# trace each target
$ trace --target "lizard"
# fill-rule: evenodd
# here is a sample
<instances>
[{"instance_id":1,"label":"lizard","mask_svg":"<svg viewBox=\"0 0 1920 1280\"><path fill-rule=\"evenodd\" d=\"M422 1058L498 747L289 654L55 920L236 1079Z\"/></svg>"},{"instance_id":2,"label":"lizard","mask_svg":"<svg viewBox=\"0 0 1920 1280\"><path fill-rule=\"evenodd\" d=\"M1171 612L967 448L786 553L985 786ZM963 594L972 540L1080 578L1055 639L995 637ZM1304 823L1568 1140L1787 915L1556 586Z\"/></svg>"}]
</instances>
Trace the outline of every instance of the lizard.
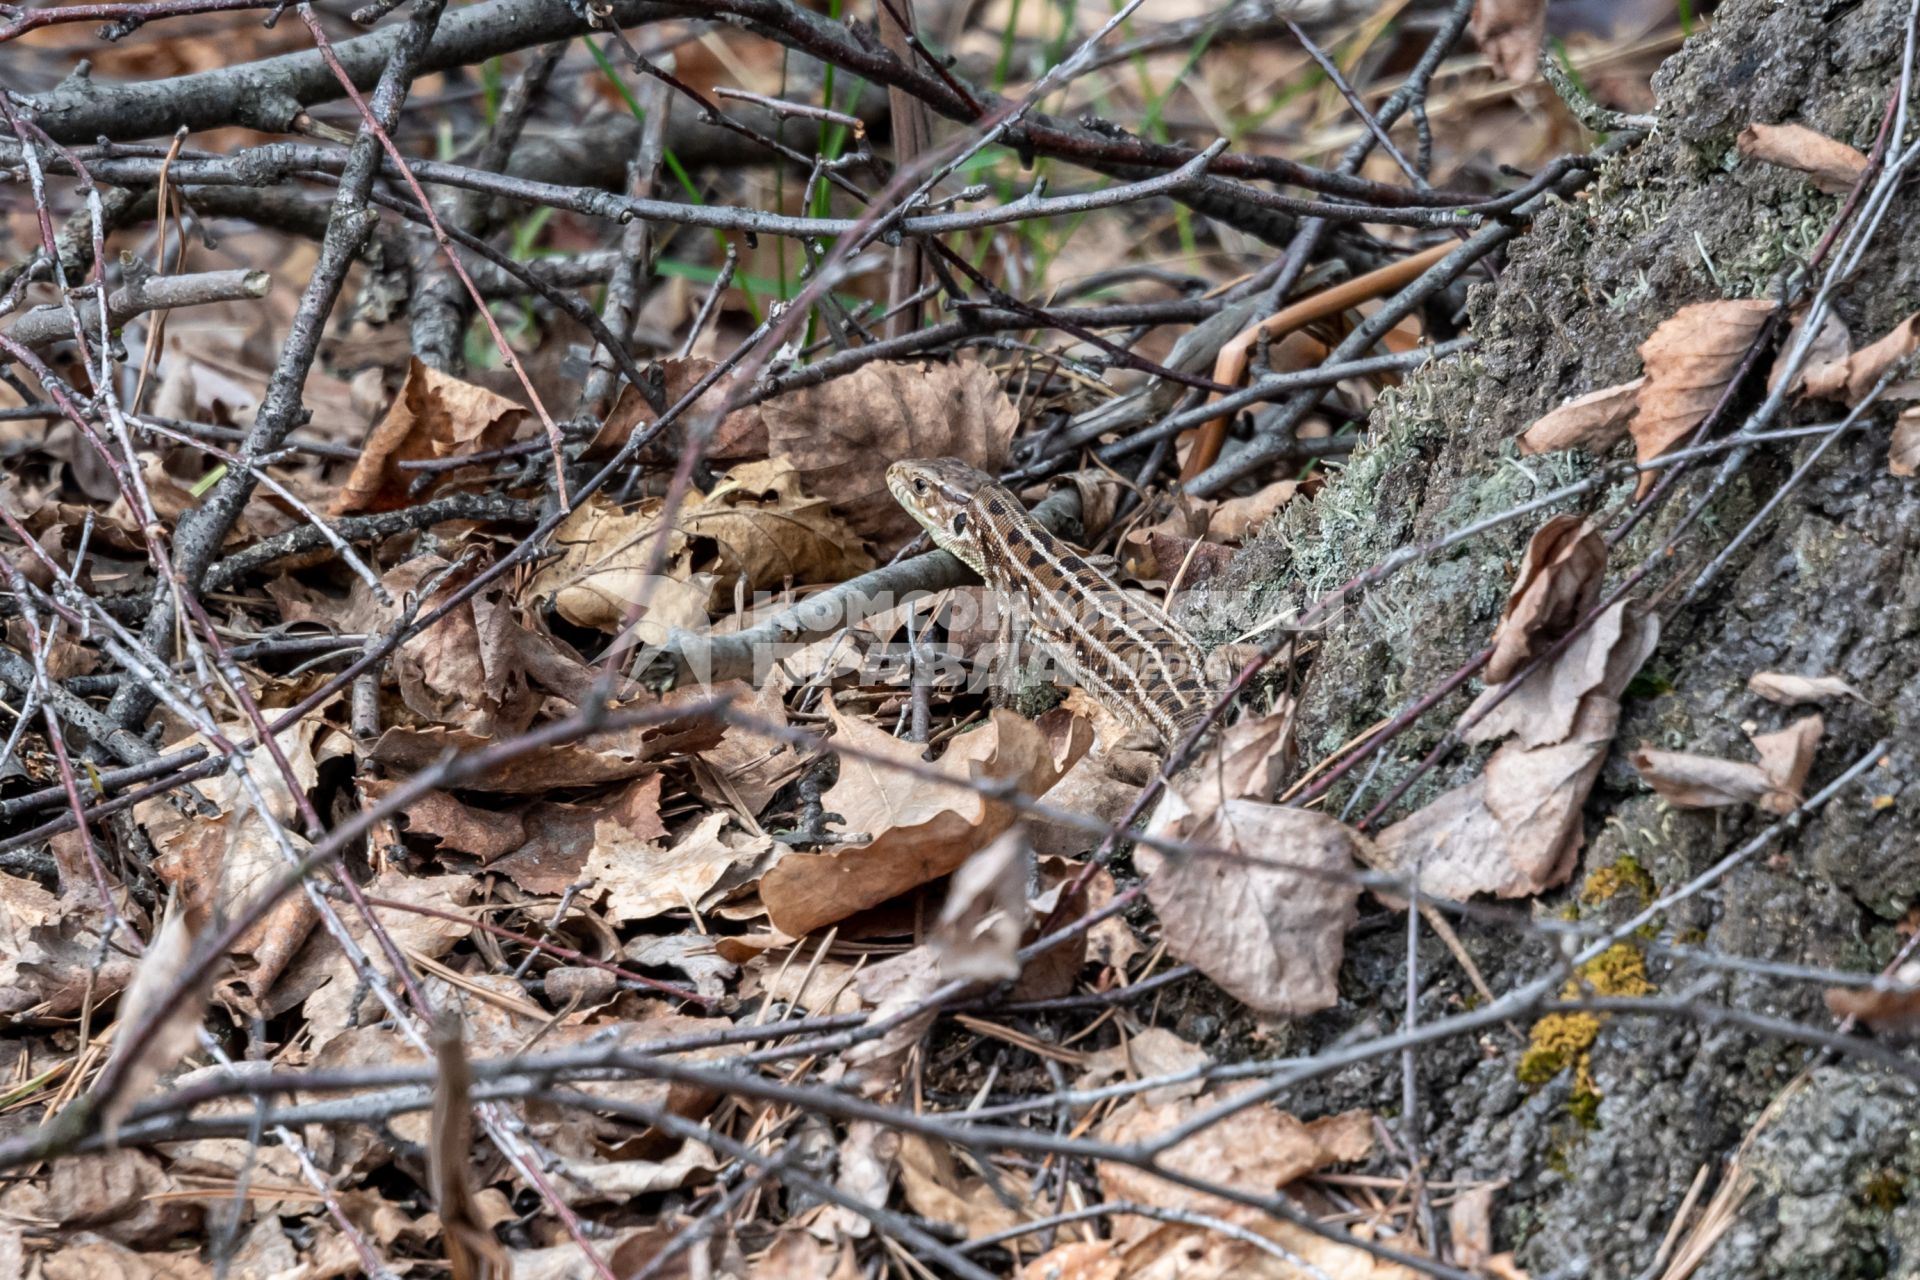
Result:
<instances>
[{"instance_id":1,"label":"lizard","mask_svg":"<svg viewBox=\"0 0 1920 1280\"><path fill-rule=\"evenodd\" d=\"M1027 617L1030 634L1119 719L1171 750L1180 743L1217 699L1220 690L1207 673L1206 651L1161 607L1124 591L1083 555L1030 518L1018 497L991 477L956 458L896 461L887 470L886 481L897 502L922 525L935 543L967 565L991 587L1008 595ZM1421 912L1487 1000L1493 997L1477 965L1444 916L1430 903L1421 902ZM1362 859L1379 866L1365 851L1372 847L1361 841Z\"/></svg>"},{"instance_id":2,"label":"lizard","mask_svg":"<svg viewBox=\"0 0 1920 1280\"><path fill-rule=\"evenodd\" d=\"M1008 596L1026 616L1030 635L1092 695L1130 727L1170 748L1180 742L1211 706L1219 691L1207 673L1206 650L1160 606L1120 587L1083 554L1031 519L1018 498L993 478L954 458L897 461L888 468L887 483L897 502L923 526L937 545L954 555L992 587Z\"/></svg>"}]
</instances>

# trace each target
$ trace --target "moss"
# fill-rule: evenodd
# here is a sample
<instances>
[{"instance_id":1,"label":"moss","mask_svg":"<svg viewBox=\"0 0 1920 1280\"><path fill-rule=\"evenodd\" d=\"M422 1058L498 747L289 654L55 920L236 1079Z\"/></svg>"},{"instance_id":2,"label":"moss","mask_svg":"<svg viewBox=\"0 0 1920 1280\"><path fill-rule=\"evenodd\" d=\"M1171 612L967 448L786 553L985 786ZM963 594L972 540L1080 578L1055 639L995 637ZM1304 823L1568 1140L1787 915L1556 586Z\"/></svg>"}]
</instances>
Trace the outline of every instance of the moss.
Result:
<instances>
[{"instance_id":1,"label":"moss","mask_svg":"<svg viewBox=\"0 0 1920 1280\"><path fill-rule=\"evenodd\" d=\"M1574 1076L1567 1105L1569 1114L1583 1129L1598 1128L1598 1108L1604 1096L1592 1074L1591 1052L1604 1019L1592 1012L1564 1012L1545 1015L1535 1023L1515 1071L1521 1083L1539 1087L1571 1068ZM1620 942L1580 967L1562 990L1563 998L1576 998L1589 992L1604 996L1643 996L1656 989L1646 974L1644 956L1636 947Z\"/></svg>"},{"instance_id":2,"label":"moss","mask_svg":"<svg viewBox=\"0 0 1920 1280\"><path fill-rule=\"evenodd\" d=\"M1517 1076L1522 1083L1536 1086L1546 1083L1571 1065L1583 1060L1597 1037L1600 1027L1600 1018L1590 1012L1548 1014L1537 1021L1530 1034L1528 1047L1521 1057L1517 1069Z\"/></svg>"},{"instance_id":3,"label":"moss","mask_svg":"<svg viewBox=\"0 0 1920 1280\"><path fill-rule=\"evenodd\" d=\"M1859 1191L1859 1198L1866 1206L1883 1214L1889 1214L1906 1202L1906 1177L1896 1169L1883 1167L1869 1172Z\"/></svg>"},{"instance_id":4,"label":"moss","mask_svg":"<svg viewBox=\"0 0 1920 1280\"><path fill-rule=\"evenodd\" d=\"M1587 879L1580 890L1579 898L1582 903L1591 905L1610 901L1624 890L1631 890L1643 901L1651 901L1656 895L1657 887L1652 877L1631 853L1620 855L1611 865L1597 869Z\"/></svg>"}]
</instances>

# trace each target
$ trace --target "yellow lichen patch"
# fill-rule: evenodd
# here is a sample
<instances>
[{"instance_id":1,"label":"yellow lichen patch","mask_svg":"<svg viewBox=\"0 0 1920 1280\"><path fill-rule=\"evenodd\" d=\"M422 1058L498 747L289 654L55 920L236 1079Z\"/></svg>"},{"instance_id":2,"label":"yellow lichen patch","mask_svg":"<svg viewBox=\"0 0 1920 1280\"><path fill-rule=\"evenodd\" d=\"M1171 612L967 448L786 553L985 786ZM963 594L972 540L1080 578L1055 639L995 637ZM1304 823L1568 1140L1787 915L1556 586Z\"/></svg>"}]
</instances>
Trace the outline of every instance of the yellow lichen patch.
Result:
<instances>
[{"instance_id":1,"label":"yellow lichen patch","mask_svg":"<svg viewBox=\"0 0 1920 1280\"><path fill-rule=\"evenodd\" d=\"M1572 1066L1576 1075L1568 1107L1576 1121L1586 1127L1595 1127L1602 1094L1592 1076L1590 1052L1601 1028L1602 1015L1588 1012L1551 1013L1536 1021L1515 1073L1527 1085L1542 1085ZM1646 974L1644 955L1636 948L1625 942L1616 944L1581 967L1562 990L1562 998L1575 999L1587 994L1606 996L1643 996L1656 989Z\"/></svg>"},{"instance_id":2,"label":"yellow lichen patch","mask_svg":"<svg viewBox=\"0 0 1920 1280\"><path fill-rule=\"evenodd\" d=\"M1656 886L1652 877L1632 854L1624 854L1612 864L1595 870L1586 880L1579 893L1580 902L1590 905L1609 901L1625 889L1631 889L1644 901L1650 901L1655 896Z\"/></svg>"}]
</instances>

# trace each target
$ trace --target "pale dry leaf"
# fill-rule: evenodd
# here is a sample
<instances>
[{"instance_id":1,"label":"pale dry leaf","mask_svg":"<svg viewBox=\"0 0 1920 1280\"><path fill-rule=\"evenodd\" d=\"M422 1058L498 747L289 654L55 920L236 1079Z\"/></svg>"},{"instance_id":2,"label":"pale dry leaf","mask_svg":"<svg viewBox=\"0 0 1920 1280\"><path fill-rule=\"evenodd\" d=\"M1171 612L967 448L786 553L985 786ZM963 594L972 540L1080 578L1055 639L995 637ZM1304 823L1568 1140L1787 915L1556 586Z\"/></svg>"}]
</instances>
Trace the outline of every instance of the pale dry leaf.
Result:
<instances>
[{"instance_id":1,"label":"pale dry leaf","mask_svg":"<svg viewBox=\"0 0 1920 1280\"><path fill-rule=\"evenodd\" d=\"M1471 30L1475 40L1492 65L1496 75L1518 83L1528 82L1534 79L1546 30L1547 0L1476 0L1471 18Z\"/></svg>"},{"instance_id":2,"label":"pale dry leaf","mask_svg":"<svg viewBox=\"0 0 1920 1280\"><path fill-rule=\"evenodd\" d=\"M193 1252L164 1251L140 1252L88 1232L63 1235L59 1248L47 1251L39 1260L39 1277L43 1280L211 1280L214 1270Z\"/></svg>"},{"instance_id":3,"label":"pale dry leaf","mask_svg":"<svg viewBox=\"0 0 1920 1280\"><path fill-rule=\"evenodd\" d=\"M510 400L431 368L415 358L410 361L407 378L384 418L369 435L352 471L333 503L334 515L395 509L419 502L421 496L408 493L414 478L423 473L400 469L399 462L457 457L500 447L508 441L527 412Z\"/></svg>"},{"instance_id":4,"label":"pale dry leaf","mask_svg":"<svg viewBox=\"0 0 1920 1280\"><path fill-rule=\"evenodd\" d=\"M1115 1255L1116 1243L1109 1239L1059 1245L1026 1264L1020 1274L1021 1280L1121 1280L1126 1271L1126 1263Z\"/></svg>"},{"instance_id":5,"label":"pale dry leaf","mask_svg":"<svg viewBox=\"0 0 1920 1280\"><path fill-rule=\"evenodd\" d=\"M1480 1269L1492 1255L1493 1236L1492 1213L1495 1185L1483 1184L1459 1192L1447 1212L1448 1235L1454 1251L1454 1263L1470 1270Z\"/></svg>"},{"instance_id":6,"label":"pale dry leaf","mask_svg":"<svg viewBox=\"0 0 1920 1280\"><path fill-rule=\"evenodd\" d=\"M1787 391L1792 394L1803 394L1809 379L1815 377L1824 379L1836 376L1833 372L1816 373L1837 365L1843 366L1852 349L1851 338L1844 323L1830 308L1823 313L1822 324L1809 346L1804 360ZM1795 309L1793 323L1780 349L1784 353L1793 350L1801 338L1809 313L1805 305ZM1770 372L1767 384L1769 394L1776 392L1788 366L1783 355Z\"/></svg>"},{"instance_id":7,"label":"pale dry leaf","mask_svg":"<svg viewBox=\"0 0 1920 1280\"><path fill-rule=\"evenodd\" d=\"M1606 565L1607 543L1590 523L1575 515L1553 517L1533 535L1492 639L1493 653L1482 676L1490 684L1503 682L1562 637L1597 599Z\"/></svg>"},{"instance_id":8,"label":"pale dry leaf","mask_svg":"<svg viewBox=\"0 0 1920 1280\"><path fill-rule=\"evenodd\" d=\"M1490 685L1467 711L1468 718L1481 715L1464 734L1466 742L1486 742L1512 735L1526 748L1562 742L1571 731L1585 696L1596 691L1616 701L1658 644L1658 615L1639 613L1624 598L1608 608L1551 663L1538 668L1496 704L1493 700L1503 691L1503 686Z\"/></svg>"},{"instance_id":9,"label":"pale dry leaf","mask_svg":"<svg viewBox=\"0 0 1920 1280\"><path fill-rule=\"evenodd\" d=\"M753 1261L746 1280L861 1280L862 1273L851 1241L821 1242L805 1230L784 1226L777 1230L772 1245Z\"/></svg>"},{"instance_id":10,"label":"pale dry leaf","mask_svg":"<svg viewBox=\"0 0 1920 1280\"><path fill-rule=\"evenodd\" d=\"M1225 856L1170 857L1143 845L1135 854L1171 954L1197 967L1230 994L1260 1013L1293 1017L1333 1005L1345 935L1359 895L1351 876L1365 838L1336 820L1316 812L1245 800L1228 800L1208 819L1181 833L1190 841L1221 850Z\"/></svg>"},{"instance_id":11,"label":"pale dry leaf","mask_svg":"<svg viewBox=\"0 0 1920 1280\"><path fill-rule=\"evenodd\" d=\"M1788 814L1801 803L1804 783L1825 725L1820 715L1811 715L1776 733L1753 736L1752 742L1761 760L1753 765L1694 753L1657 751L1644 744L1632 757L1635 768L1663 799L1676 808L1709 808L1748 803L1774 814Z\"/></svg>"},{"instance_id":12,"label":"pale dry leaf","mask_svg":"<svg viewBox=\"0 0 1920 1280\"><path fill-rule=\"evenodd\" d=\"M1205 533L1213 542L1238 543L1259 533L1267 524L1298 492L1299 482L1292 480L1280 480L1272 483L1250 495L1227 499L1219 503L1209 519Z\"/></svg>"},{"instance_id":13,"label":"pale dry leaf","mask_svg":"<svg viewBox=\"0 0 1920 1280\"><path fill-rule=\"evenodd\" d=\"M659 1159L611 1159L599 1154L579 1157L553 1156L554 1183L563 1201L570 1204L594 1201L624 1203L639 1197L706 1182L724 1164L712 1149L692 1140L684 1142L669 1155Z\"/></svg>"},{"instance_id":14,"label":"pale dry leaf","mask_svg":"<svg viewBox=\"0 0 1920 1280\"><path fill-rule=\"evenodd\" d=\"M50 1220L66 1231L93 1231L115 1243L137 1249L160 1247L200 1225L201 1208L181 1198L179 1182L150 1153L128 1148L105 1152L67 1155L50 1162L42 1179L12 1188L5 1203L9 1218ZM21 1203L12 1199L15 1190L31 1198Z\"/></svg>"},{"instance_id":15,"label":"pale dry leaf","mask_svg":"<svg viewBox=\"0 0 1920 1280\"><path fill-rule=\"evenodd\" d=\"M1538 419L1518 437L1518 450L1523 456L1579 447L1597 455L1604 454L1626 436L1644 377L1629 382L1597 390L1570 400Z\"/></svg>"},{"instance_id":16,"label":"pale dry leaf","mask_svg":"<svg viewBox=\"0 0 1920 1280\"><path fill-rule=\"evenodd\" d=\"M894 502L883 475L889 462L910 458L952 456L991 474L1002 468L1019 416L993 372L974 360L944 365L876 361L824 384L788 393L760 406L768 423L771 452L795 465L807 490L828 499L885 556L920 532L918 524Z\"/></svg>"},{"instance_id":17,"label":"pale dry leaf","mask_svg":"<svg viewBox=\"0 0 1920 1280\"><path fill-rule=\"evenodd\" d=\"M897 1167L902 1134L868 1120L854 1120L848 1124L846 1137L840 1146L835 1188L856 1204L878 1209L887 1205ZM871 1221L848 1205L830 1205L809 1227L817 1237L830 1241L838 1237L865 1238L874 1230Z\"/></svg>"},{"instance_id":18,"label":"pale dry leaf","mask_svg":"<svg viewBox=\"0 0 1920 1280\"><path fill-rule=\"evenodd\" d=\"M1789 706L1823 702L1846 697L1860 699L1861 695L1850 684L1836 676L1805 676L1775 672L1755 672L1746 683L1749 691L1774 703Z\"/></svg>"},{"instance_id":19,"label":"pale dry leaf","mask_svg":"<svg viewBox=\"0 0 1920 1280\"><path fill-rule=\"evenodd\" d=\"M175 990L185 975L197 930L177 888L168 904L164 920L144 953L130 985L122 995L110 1061L121 1065L122 1084L101 1113L101 1125L108 1145L116 1144L119 1124L165 1072L182 1065L197 1045L198 1033L208 1000L204 983L196 983L157 1024L147 1026L148 1018L158 1015L161 1002ZM129 1038L140 1032L146 1033L137 1041Z\"/></svg>"},{"instance_id":20,"label":"pale dry leaf","mask_svg":"<svg viewBox=\"0 0 1920 1280\"><path fill-rule=\"evenodd\" d=\"M943 984L937 964L929 948L921 945L858 972L852 980L855 991L871 1008L868 1026L887 1025L878 1036L861 1041L842 1055L843 1064L862 1092L872 1097L888 1094L898 1086L912 1049L931 1026L937 1011L924 1007L929 996Z\"/></svg>"},{"instance_id":21,"label":"pale dry leaf","mask_svg":"<svg viewBox=\"0 0 1920 1280\"><path fill-rule=\"evenodd\" d=\"M1811 398L1839 400L1849 405L1858 405L1889 371L1920 349L1920 311L1900 320L1885 336L1840 360L1807 369L1804 394ZM1908 379L1890 384L1881 394L1884 400L1913 399L1920 395L1920 383Z\"/></svg>"},{"instance_id":22,"label":"pale dry leaf","mask_svg":"<svg viewBox=\"0 0 1920 1280\"><path fill-rule=\"evenodd\" d=\"M1891 474L1901 477L1912 477L1920 470L1920 407L1905 409L1896 420L1889 447L1888 469Z\"/></svg>"},{"instance_id":23,"label":"pale dry leaf","mask_svg":"<svg viewBox=\"0 0 1920 1280\"><path fill-rule=\"evenodd\" d=\"M971 854L1007 830L1017 814L1010 805L983 797L973 785L990 779L1010 783L1029 796L1046 792L1072 762L1057 760L1043 730L1006 710L995 710L987 724L955 738L932 767L941 775L937 780L877 762L892 761L923 769L922 746L894 739L879 728L843 714L829 701L836 742L848 743L863 754L843 754L840 780L821 798L826 810L842 815L845 831L867 835L869 840L814 854L789 853L760 880L760 895L776 928L798 937L954 871Z\"/></svg>"},{"instance_id":24,"label":"pale dry leaf","mask_svg":"<svg viewBox=\"0 0 1920 1280\"><path fill-rule=\"evenodd\" d=\"M1532 748L1513 740L1495 750L1480 778L1445 793L1378 835L1375 844L1382 868L1417 876L1423 894L1462 902L1484 892L1503 897L1531 896L1566 881L1583 840L1581 808L1600 772L1617 727L1618 703L1597 691L1583 699L1575 723L1561 741Z\"/></svg>"},{"instance_id":25,"label":"pale dry leaf","mask_svg":"<svg viewBox=\"0 0 1920 1280\"><path fill-rule=\"evenodd\" d=\"M1213 1061L1203 1049L1184 1040L1167 1028L1149 1027L1112 1047L1094 1053L1073 1085L1076 1091L1091 1090L1120 1079L1135 1080L1192 1073L1191 1079L1159 1086L1138 1095L1150 1104L1159 1105L1197 1096L1208 1084L1199 1072Z\"/></svg>"},{"instance_id":26,"label":"pale dry leaf","mask_svg":"<svg viewBox=\"0 0 1920 1280\"><path fill-rule=\"evenodd\" d=\"M1645 371L1631 428L1639 462L1651 461L1681 442L1702 422L1726 390L1758 332L1775 309L1773 303L1763 299L1713 301L1685 306L1659 325L1639 349ZM1644 496L1656 480L1653 472L1642 472L1636 496Z\"/></svg>"},{"instance_id":27,"label":"pale dry leaf","mask_svg":"<svg viewBox=\"0 0 1920 1280\"><path fill-rule=\"evenodd\" d=\"M943 977L952 980L996 982L1017 978L1022 970L1016 956L1028 923L1027 888L1033 872L1033 855L1021 826L1017 824L984 848L971 855L952 875L944 904L928 939Z\"/></svg>"},{"instance_id":28,"label":"pale dry leaf","mask_svg":"<svg viewBox=\"0 0 1920 1280\"><path fill-rule=\"evenodd\" d=\"M956 1225L967 1240L1015 1227L1021 1220L1021 1214L1000 1197L985 1178L964 1173L946 1145L916 1134L902 1134L898 1154L900 1183L908 1205L923 1219ZM1001 1189L1020 1203L1030 1194L1027 1178L1016 1171L997 1171Z\"/></svg>"},{"instance_id":29,"label":"pale dry leaf","mask_svg":"<svg viewBox=\"0 0 1920 1280\"><path fill-rule=\"evenodd\" d=\"M1903 1036L1920 1035L1920 961L1907 961L1888 978L1870 987L1835 987L1826 989L1824 996L1828 1009L1837 1016L1854 1018L1864 1022L1880 1033Z\"/></svg>"},{"instance_id":30,"label":"pale dry leaf","mask_svg":"<svg viewBox=\"0 0 1920 1280\"><path fill-rule=\"evenodd\" d=\"M1739 155L1806 174L1816 188L1830 195L1843 195L1851 190L1868 163L1866 155L1857 149L1803 125L1794 124L1774 125L1755 123L1743 128L1735 141Z\"/></svg>"},{"instance_id":31,"label":"pale dry leaf","mask_svg":"<svg viewBox=\"0 0 1920 1280\"><path fill-rule=\"evenodd\" d=\"M686 534L681 529L666 530L661 521L664 501L650 498L629 512L604 495L598 493L574 508L554 533L553 544L562 554L541 565L527 585L528 598L551 605L569 623L608 632L619 631L638 615L646 625L660 624L659 639L644 629L641 636L649 643L661 643L667 624L688 627L705 624L713 581L693 583ZM664 550L656 545L664 535ZM659 572L651 572L657 558Z\"/></svg>"},{"instance_id":32,"label":"pale dry leaf","mask_svg":"<svg viewBox=\"0 0 1920 1280\"><path fill-rule=\"evenodd\" d=\"M1265 1102L1245 1107L1230 1120L1203 1129L1158 1155L1156 1162L1166 1168L1238 1192L1269 1196L1299 1179L1335 1164L1365 1160L1372 1150L1371 1116L1364 1112L1348 1112L1307 1123ZM1116 1161L1098 1161L1094 1169L1107 1198L1243 1221L1247 1215L1225 1198L1169 1182L1132 1165ZM1154 1103L1138 1098L1126 1100L1094 1130L1101 1141L1129 1147L1146 1144L1242 1091L1232 1090L1174 1102ZM1134 1215L1114 1218L1113 1237L1127 1245L1154 1231L1156 1223Z\"/></svg>"},{"instance_id":33,"label":"pale dry leaf","mask_svg":"<svg viewBox=\"0 0 1920 1280\"><path fill-rule=\"evenodd\" d=\"M1818 745L1824 734L1824 720L1819 714L1811 714L1776 732L1752 736L1752 742L1760 758L1760 765L1773 785L1773 793L1760 802L1764 811L1779 814L1790 812L1804 800L1804 788Z\"/></svg>"},{"instance_id":34,"label":"pale dry leaf","mask_svg":"<svg viewBox=\"0 0 1920 1280\"><path fill-rule=\"evenodd\" d=\"M773 848L772 838L726 831L731 818L724 810L706 814L667 849L648 834L635 832L614 821L596 823L593 848L582 874L606 892L605 918L616 924L648 919L701 904L722 883L741 883Z\"/></svg>"}]
</instances>

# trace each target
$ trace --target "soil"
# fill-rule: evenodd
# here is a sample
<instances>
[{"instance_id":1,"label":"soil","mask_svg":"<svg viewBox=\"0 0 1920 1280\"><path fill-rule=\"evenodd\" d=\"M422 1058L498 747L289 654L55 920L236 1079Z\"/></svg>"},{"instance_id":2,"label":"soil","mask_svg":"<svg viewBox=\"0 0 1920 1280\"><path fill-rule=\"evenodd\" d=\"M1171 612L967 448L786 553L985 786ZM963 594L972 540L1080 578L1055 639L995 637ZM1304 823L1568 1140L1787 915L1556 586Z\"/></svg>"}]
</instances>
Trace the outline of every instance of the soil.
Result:
<instances>
[{"instance_id":1,"label":"soil","mask_svg":"<svg viewBox=\"0 0 1920 1280\"><path fill-rule=\"evenodd\" d=\"M1908 1L1739 0L1675 56L1656 79L1658 126L1647 140L1610 163L1582 200L1548 211L1515 246L1497 282L1472 296L1473 353L1415 377L1376 406L1371 446L1311 504L1289 513L1238 565L1238 583L1270 601L1303 603L1407 543L1431 539L1586 473L1583 455L1519 458L1512 437L1564 399L1637 376L1639 343L1679 306L1712 299L1778 296L1781 273L1804 261L1840 204L1797 175L1738 158L1734 137L1747 122L1799 122L1869 150L1898 73ZM1824 707L1827 730L1808 790L1823 786L1884 737L1892 750L1810 822L1659 922L1657 939L1730 956L1859 970L1878 969L1905 940L1897 927L1920 893L1920 486L1887 473L1890 412L1830 450L1707 590L1680 608L1666 596L1661 644L1629 696L1613 755L1586 808L1586 847L1572 883L1498 924L1464 924L1461 932L1497 992L1545 972L1556 952L1526 917L1614 921L1701 872L1771 821L1754 811L1676 812L1652 797L1625 758L1636 742L1749 759L1748 729L1776 730L1807 712L1765 703L1745 689L1756 670L1841 675L1865 698ZM1698 1173L1711 1195L1737 1149L1751 1186L1696 1277L1882 1276L1920 1267L1920 1113L1911 1085L1878 1068L1700 1019L1614 1017L1601 1024L1586 1076L1569 1067L1540 1084L1521 1083L1524 1042L1505 1031L1424 1051L1418 1061L1430 1179L1502 1179L1496 1240L1536 1277L1646 1274ZM1313 760L1400 707L1485 644L1533 524L1520 520L1402 572L1325 631L1305 677L1301 754ZM1340 1007L1279 1034L1285 1052L1307 1051L1364 1025L1389 1029L1402 1018L1406 944L1398 918L1350 939ZM1920 201L1899 197L1838 307L1857 344L1873 340L1920 305ZM1799 442L1758 451L1640 598L1691 581L1813 448ZM1682 964L1650 952L1646 974L1658 991L1830 1029L1818 985ZM1317 1081L1283 1103L1306 1115L1360 1104L1398 1113L1402 1080L1397 1059ZM1423 1019L1459 1012L1475 995L1444 949L1429 942L1418 957ZM1478 684L1422 720L1377 772L1367 803L1385 794L1437 741ZM1613 554L1613 576L1636 566L1713 478L1704 467ZM1486 753L1464 752L1407 794L1401 812L1474 775ZM1219 1017L1214 1052L1244 1056L1256 1048L1244 1018ZM1612 527L1631 495L1609 492L1594 517ZM1829 404L1798 410L1797 424L1837 418Z\"/></svg>"}]
</instances>

